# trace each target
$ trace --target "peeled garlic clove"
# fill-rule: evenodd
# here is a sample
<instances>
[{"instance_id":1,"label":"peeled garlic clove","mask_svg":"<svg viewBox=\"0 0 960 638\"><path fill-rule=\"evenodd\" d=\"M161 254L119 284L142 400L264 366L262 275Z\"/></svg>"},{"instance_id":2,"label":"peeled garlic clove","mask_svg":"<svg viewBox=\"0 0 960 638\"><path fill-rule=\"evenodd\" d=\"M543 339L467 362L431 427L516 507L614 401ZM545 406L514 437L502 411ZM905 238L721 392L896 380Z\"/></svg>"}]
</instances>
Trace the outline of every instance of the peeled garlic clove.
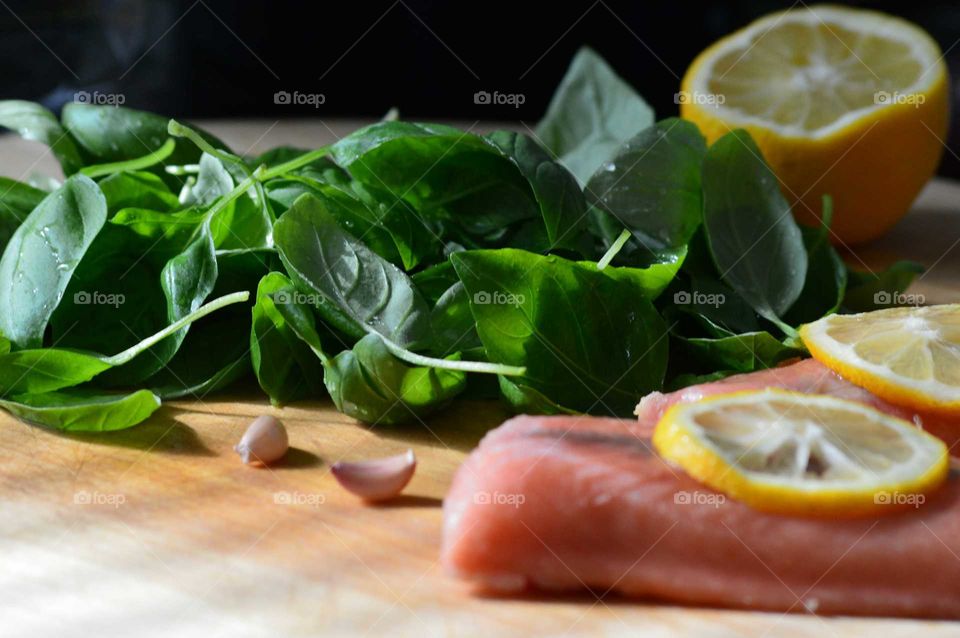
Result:
<instances>
[{"instance_id":1,"label":"peeled garlic clove","mask_svg":"<svg viewBox=\"0 0 960 638\"><path fill-rule=\"evenodd\" d=\"M331 468L331 472L343 488L368 501L376 501L388 499L397 496L412 478L416 467L416 460L412 449L405 453L380 459L355 462L337 462Z\"/></svg>"},{"instance_id":2,"label":"peeled garlic clove","mask_svg":"<svg viewBox=\"0 0 960 638\"><path fill-rule=\"evenodd\" d=\"M283 457L289 448L287 432L281 422L273 416L263 415L254 420L248 428L238 444L234 448L245 464L258 463L268 464Z\"/></svg>"}]
</instances>

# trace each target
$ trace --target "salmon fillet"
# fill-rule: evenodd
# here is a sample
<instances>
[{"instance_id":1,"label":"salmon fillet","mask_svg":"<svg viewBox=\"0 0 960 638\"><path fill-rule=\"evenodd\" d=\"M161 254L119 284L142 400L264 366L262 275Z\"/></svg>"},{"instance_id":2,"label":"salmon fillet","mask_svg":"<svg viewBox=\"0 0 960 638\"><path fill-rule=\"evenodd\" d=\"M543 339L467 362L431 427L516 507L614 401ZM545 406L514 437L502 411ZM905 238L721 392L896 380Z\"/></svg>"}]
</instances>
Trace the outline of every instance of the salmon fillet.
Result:
<instances>
[{"instance_id":1,"label":"salmon fillet","mask_svg":"<svg viewBox=\"0 0 960 638\"><path fill-rule=\"evenodd\" d=\"M541 417L519 416L488 434L460 469L445 500L442 560L447 569L488 592L513 593L529 587L552 591L585 589L692 604L778 611L815 611L826 614L960 618L960 479L953 474L947 484L917 508L893 511L880 517L837 520L781 516L759 512L710 490L658 458L637 422L589 417Z\"/></svg>"},{"instance_id":2,"label":"salmon fillet","mask_svg":"<svg viewBox=\"0 0 960 638\"><path fill-rule=\"evenodd\" d=\"M693 402L708 396L740 391L778 388L813 394L825 394L866 404L878 410L911 422L941 439L946 443L952 455L960 455L960 423L952 419L926 412L920 412L893 404L850 382L814 359L806 359L790 365L749 373L734 375L718 381L692 386L670 393L653 392L642 398L635 411L642 432L650 434L665 411L674 404Z\"/></svg>"}]
</instances>

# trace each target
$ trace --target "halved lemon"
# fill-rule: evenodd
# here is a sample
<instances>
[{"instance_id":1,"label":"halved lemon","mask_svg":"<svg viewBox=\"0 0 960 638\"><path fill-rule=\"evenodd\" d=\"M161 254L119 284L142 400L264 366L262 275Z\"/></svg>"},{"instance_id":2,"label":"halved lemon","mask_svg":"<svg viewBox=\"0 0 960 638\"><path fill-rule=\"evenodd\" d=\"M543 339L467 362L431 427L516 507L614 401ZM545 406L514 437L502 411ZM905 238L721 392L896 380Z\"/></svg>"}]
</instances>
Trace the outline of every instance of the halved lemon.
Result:
<instances>
[{"instance_id":1,"label":"halved lemon","mask_svg":"<svg viewBox=\"0 0 960 638\"><path fill-rule=\"evenodd\" d=\"M920 497L934 490L946 479L950 465L947 448L941 441L904 421L861 404L831 397L770 389L712 396L694 403L676 404L665 413L654 431L653 443L660 455L708 486L762 511L799 515L856 515L877 513L895 504L923 502Z\"/></svg>"},{"instance_id":2,"label":"halved lemon","mask_svg":"<svg viewBox=\"0 0 960 638\"><path fill-rule=\"evenodd\" d=\"M852 315L831 315L801 327L800 336L812 356L848 380L891 402L917 409L960 417L960 304L919 307L899 307Z\"/></svg>"},{"instance_id":3,"label":"halved lemon","mask_svg":"<svg viewBox=\"0 0 960 638\"><path fill-rule=\"evenodd\" d=\"M679 97L681 115L697 123L710 143L736 128L748 129L782 184L782 190L800 222L815 224L820 214L822 194L830 194L834 202L833 230L842 242L857 244L880 236L905 213L940 161L948 119L948 74L938 45L924 30L904 20L873 11L822 5L770 14L710 46L696 58L682 80Z\"/></svg>"}]
</instances>

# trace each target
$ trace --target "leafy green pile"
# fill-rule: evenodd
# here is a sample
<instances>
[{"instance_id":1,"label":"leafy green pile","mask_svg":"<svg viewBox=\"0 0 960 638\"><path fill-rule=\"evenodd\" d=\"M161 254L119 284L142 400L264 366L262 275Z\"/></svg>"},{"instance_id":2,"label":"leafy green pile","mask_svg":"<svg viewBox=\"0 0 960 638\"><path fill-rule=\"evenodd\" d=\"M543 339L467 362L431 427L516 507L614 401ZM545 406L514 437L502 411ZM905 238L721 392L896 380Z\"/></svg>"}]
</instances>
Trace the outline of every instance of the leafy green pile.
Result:
<instances>
[{"instance_id":1,"label":"leafy green pile","mask_svg":"<svg viewBox=\"0 0 960 638\"><path fill-rule=\"evenodd\" d=\"M655 122L651 109L595 54L585 49L576 58L534 136L503 130L482 136L441 125L386 120L359 130L331 146L311 151L279 147L259 157L240 157L214 136L153 114L109 106L67 105L60 120L36 103L0 102L0 125L47 144L59 160L67 180L50 191L3 177L0 183L0 406L25 419L63 429L102 430L126 428L147 418L166 397L203 396L252 373L275 404L328 394L339 410L368 423L391 423L421 419L460 395L503 398L517 412L629 414L643 393L768 366L803 354L794 327L832 312L868 306L876 289L904 289L917 269L902 263L878 277L849 272L828 240L828 228L799 228L757 146L744 131L734 131L709 147L694 124L673 118Z\"/></svg>"}]
</instances>

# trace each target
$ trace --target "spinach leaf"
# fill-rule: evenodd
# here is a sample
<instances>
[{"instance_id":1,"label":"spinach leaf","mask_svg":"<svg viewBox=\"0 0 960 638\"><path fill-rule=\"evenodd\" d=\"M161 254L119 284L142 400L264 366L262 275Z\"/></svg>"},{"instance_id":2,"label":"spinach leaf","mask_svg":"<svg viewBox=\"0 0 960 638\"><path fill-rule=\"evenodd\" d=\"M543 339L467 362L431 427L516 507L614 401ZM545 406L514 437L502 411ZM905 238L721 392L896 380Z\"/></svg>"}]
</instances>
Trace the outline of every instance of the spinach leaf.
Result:
<instances>
[{"instance_id":1,"label":"spinach leaf","mask_svg":"<svg viewBox=\"0 0 960 638\"><path fill-rule=\"evenodd\" d=\"M207 153L203 153L199 161L199 169L196 182L186 190L182 204L189 205L205 206L212 203L221 196L229 194L235 186L233 178L230 173L219 159Z\"/></svg>"},{"instance_id":2,"label":"spinach leaf","mask_svg":"<svg viewBox=\"0 0 960 638\"><path fill-rule=\"evenodd\" d=\"M36 206L46 197L47 193L31 186L8 178L0 177L0 252L5 247L16 230Z\"/></svg>"},{"instance_id":3,"label":"spinach leaf","mask_svg":"<svg viewBox=\"0 0 960 638\"><path fill-rule=\"evenodd\" d=\"M257 289L256 302L252 310L252 329L250 335L250 350L253 369L261 387L275 405L281 405L302 397L313 395L322 385L323 375L319 359L296 334L275 306L292 302L293 284L285 275L273 271L262 278Z\"/></svg>"},{"instance_id":4,"label":"spinach leaf","mask_svg":"<svg viewBox=\"0 0 960 638\"><path fill-rule=\"evenodd\" d=\"M580 251L583 238L581 234L586 225L586 206L583 194L576 180L566 168L554 161L543 149L527 136L516 132L501 131L488 134L485 138L516 166L529 184L540 208L547 239L551 249L564 247Z\"/></svg>"},{"instance_id":5,"label":"spinach leaf","mask_svg":"<svg viewBox=\"0 0 960 638\"><path fill-rule=\"evenodd\" d=\"M112 368L117 368L129 363L157 343L162 341L183 327L226 306L247 300L250 293L240 292L221 297L205 305L174 323L112 356L104 356L97 353L55 348L7 351L0 355L0 396L15 394L32 394L43 393L79 385Z\"/></svg>"},{"instance_id":6,"label":"spinach leaf","mask_svg":"<svg viewBox=\"0 0 960 638\"><path fill-rule=\"evenodd\" d=\"M99 432L125 429L145 420L160 407L161 399L148 390L141 390L126 394L96 394L75 390L68 392L58 392L19 395L9 399L0 399L0 406L20 418L30 422L66 431L92 431Z\"/></svg>"},{"instance_id":7,"label":"spinach leaf","mask_svg":"<svg viewBox=\"0 0 960 638\"><path fill-rule=\"evenodd\" d=\"M702 221L701 165L706 152L706 143L695 124L675 118L669 118L649 127L627 141L589 180L586 189L587 203L615 217L621 227L626 227L644 247L655 253L675 250L686 245Z\"/></svg>"},{"instance_id":8,"label":"spinach leaf","mask_svg":"<svg viewBox=\"0 0 960 638\"><path fill-rule=\"evenodd\" d=\"M159 115L123 107L70 103L64 107L61 118L63 125L76 141L82 153L96 163L116 162L138 158L158 150L165 144L168 138L168 119ZM196 145L187 140L177 140L175 150L168 156L166 163L170 165L198 164L201 153ZM163 166L154 166L149 171L157 174L171 187L179 188L183 181L181 177L172 175L163 170ZM198 131L200 135L211 144L220 148L228 148L220 140L206 132Z\"/></svg>"},{"instance_id":9,"label":"spinach leaf","mask_svg":"<svg viewBox=\"0 0 960 638\"><path fill-rule=\"evenodd\" d=\"M99 186L105 197L110 217L122 209L127 208L148 209L159 212L172 211L180 207L180 203L177 197L157 175L142 171L133 171L113 174L99 181Z\"/></svg>"},{"instance_id":10,"label":"spinach leaf","mask_svg":"<svg viewBox=\"0 0 960 638\"><path fill-rule=\"evenodd\" d=\"M422 419L445 405L466 387L466 374L461 371L407 365L392 354L378 334L368 334L355 344L353 348L340 353L324 366L324 383L338 410L363 422L389 425ZM451 355L450 361L459 360L459 355Z\"/></svg>"},{"instance_id":11,"label":"spinach leaf","mask_svg":"<svg viewBox=\"0 0 960 638\"><path fill-rule=\"evenodd\" d=\"M308 194L300 197L278 221L274 230L275 240L285 267L296 287L305 293L315 295L316 306L324 319L353 338L358 339L370 332L377 332L402 347L423 346L429 334L429 309L404 273L372 252L366 245L341 230L329 212L327 200Z\"/></svg>"},{"instance_id":12,"label":"spinach leaf","mask_svg":"<svg viewBox=\"0 0 960 638\"><path fill-rule=\"evenodd\" d=\"M849 285L841 304L845 312L865 312L901 304L898 300L902 299L914 278L924 272L924 267L914 262L903 260L895 263L878 273L849 271Z\"/></svg>"},{"instance_id":13,"label":"spinach leaf","mask_svg":"<svg viewBox=\"0 0 960 638\"><path fill-rule=\"evenodd\" d=\"M540 217L540 209L528 183L511 160L504 156L495 145L478 136L443 125L400 122L380 122L355 132L339 141L332 149L334 159L358 180L373 188L386 189L392 195L408 201L426 220L443 222L477 241L501 238L511 225Z\"/></svg>"},{"instance_id":14,"label":"spinach leaf","mask_svg":"<svg viewBox=\"0 0 960 638\"><path fill-rule=\"evenodd\" d=\"M686 337L676 336L688 353L696 358L701 365L705 364L714 368L744 372L748 372L773 367L788 359L805 356L805 351L786 345L765 331L760 331L716 338Z\"/></svg>"},{"instance_id":15,"label":"spinach leaf","mask_svg":"<svg viewBox=\"0 0 960 638\"><path fill-rule=\"evenodd\" d=\"M162 244L184 248L207 217L206 209L192 207L173 212L168 212L139 208L126 208L118 211L110 221L111 225L122 226L138 236L149 240L151 245L158 245Z\"/></svg>"},{"instance_id":16,"label":"spinach leaf","mask_svg":"<svg viewBox=\"0 0 960 638\"><path fill-rule=\"evenodd\" d=\"M33 102L18 100L0 101L0 126L14 130L24 139L37 141L49 146L60 163L64 174L68 176L79 170L83 163L79 150L70 135L66 132L52 113L41 105Z\"/></svg>"},{"instance_id":17,"label":"spinach leaf","mask_svg":"<svg viewBox=\"0 0 960 638\"><path fill-rule=\"evenodd\" d=\"M561 415L575 415L581 413L565 408L536 390L521 383L515 383L510 377L500 376L498 378L501 396L507 404L515 413L528 414Z\"/></svg>"},{"instance_id":18,"label":"spinach leaf","mask_svg":"<svg viewBox=\"0 0 960 638\"><path fill-rule=\"evenodd\" d=\"M762 316L789 333L793 330L779 319L800 296L806 277L808 261L800 231L791 214L790 208L780 191L777 179L763 159L758 147L746 131L736 130L722 137L708 149L703 165L704 224L709 247L722 280L728 284Z\"/></svg>"},{"instance_id":19,"label":"spinach leaf","mask_svg":"<svg viewBox=\"0 0 960 638\"><path fill-rule=\"evenodd\" d=\"M76 175L69 178L61 188L47 196L33 211L12 236L0 260L0 330L18 349L41 346L48 320L58 305L74 271L106 220L107 213L106 202L98 186L86 176Z\"/></svg>"},{"instance_id":20,"label":"spinach leaf","mask_svg":"<svg viewBox=\"0 0 960 638\"><path fill-rule=\"evenodd\" d=\"M536 136L554 156L558 156L583 185L602 163L610 158L621 144L655 122L653 111L633 89L615 73L601 57L589 48L583 47L576 55L553 97L545 115L536 128Z\"/></svg>"},{"instance_id":21,"label":"spinach leaf","mask_svg":"<svg viewBox=\"0 0 960 638\"><path fill-rule=\"evenodd\" d=\"M591 263L576 263L553 256L545 257L513 249L459 252L450 258L466 289L481 341L491 361L526 367L526 375L518 382L573 410L595 413L630 414L638 396L662 386L668 349L667 328L648 299L643 280L628 268L607 268L600 271Z\"/></svg>"}]
</instances>

